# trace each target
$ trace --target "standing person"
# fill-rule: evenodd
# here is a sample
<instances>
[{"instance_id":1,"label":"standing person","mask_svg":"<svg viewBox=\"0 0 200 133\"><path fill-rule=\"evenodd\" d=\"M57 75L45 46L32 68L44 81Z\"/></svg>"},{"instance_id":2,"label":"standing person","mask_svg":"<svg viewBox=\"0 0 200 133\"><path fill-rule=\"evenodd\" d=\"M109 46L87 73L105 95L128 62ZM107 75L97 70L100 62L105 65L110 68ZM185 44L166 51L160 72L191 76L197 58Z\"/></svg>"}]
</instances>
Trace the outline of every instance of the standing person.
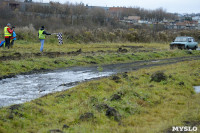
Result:
<instances>
[{"instance_id":1,"label":"standing person","mask_svg":"<svg viewBox=\"0 0 200 133\"><path fill-rule=\"evenodd\" d=\"M5 28L4 26L4 31L5 43L5 47L8 47L9 50L10 43L10 39L12 35L13 31L14 30L10 29L11 24L9 22L6 26Z\"/></svg>"},{"instance_id":2,"label":"standing person","mask_svg":"<svg viewBox=\"0 0 200 133\"><path fill-rule=\"evenodd\" d=\"M38 33L39 38L41 43L40 51L43 52L44 41L45 39L45 35L50 35L52 34L48 33L44 30L44 26L41 26L41 28Z\"/></svg>"},{"instance_id":3,"label":"standing person","mask_svg":"<svg viewBox=\"0 0 200 133\"><path fill-rule=\"evenodd\" d=\"M13 47L14 43L14 42L16 39L16 34L14 30L15 26L12 26L13 34L12 32L11 43L11 47Z\"/></svg>"}]
</instances>

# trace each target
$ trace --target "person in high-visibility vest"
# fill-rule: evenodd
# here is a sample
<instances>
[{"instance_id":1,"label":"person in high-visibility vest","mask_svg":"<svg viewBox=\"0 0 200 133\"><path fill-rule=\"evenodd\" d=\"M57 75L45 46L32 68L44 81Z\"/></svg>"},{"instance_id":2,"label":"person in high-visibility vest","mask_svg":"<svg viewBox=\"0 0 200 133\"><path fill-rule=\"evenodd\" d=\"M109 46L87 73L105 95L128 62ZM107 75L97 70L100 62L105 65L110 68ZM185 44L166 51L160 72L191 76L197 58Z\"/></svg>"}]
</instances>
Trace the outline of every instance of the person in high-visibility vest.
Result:
<instances>
[{"instance_id":1,"label":"person in high-visibility vest","mask_svg":"<svg viewBox=\"0 0 200 133\"><path fill-rule=\"evenodd\" d=\"M45 39L45 35L50 35L52 34L48 33L44 30L44 26L41 26L41 28L38 33L39 38L41 43L40 51L43 52L44 41Z\"/></svg>"},{"instance_id":2,"label":"person in high-visibility vest","mask_svg":"<svg viewBox=\"0 0 200 133\"><path fill-rule=\"evenodd\" d=\"M10 27L11 25L9 22L6 26L5 28L4 26L4 31L5 43L5 47L8 47L9 50L10 44L10 39L12 35L13 31Z\"/></svg>"}]
</instances>

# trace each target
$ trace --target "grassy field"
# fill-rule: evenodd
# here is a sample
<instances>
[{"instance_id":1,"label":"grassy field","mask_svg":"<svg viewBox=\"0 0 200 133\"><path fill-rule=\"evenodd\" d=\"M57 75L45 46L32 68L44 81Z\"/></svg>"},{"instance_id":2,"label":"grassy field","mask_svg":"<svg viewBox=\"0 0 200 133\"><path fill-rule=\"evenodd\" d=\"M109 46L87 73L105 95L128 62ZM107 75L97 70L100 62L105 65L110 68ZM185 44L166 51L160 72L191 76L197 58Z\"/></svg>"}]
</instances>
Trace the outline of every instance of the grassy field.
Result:
<instances>
[{"instance_id":1,"label":"grassy field","mask_svg":"<svg viewBox=\"0 0 200 133\"><path fill-rule=\"evenodd\" d=\"M200 116L199 112L200 106L200 94L195 94L192 86L200 85L200 61L188 61L171 65L154 67L147 69L143 69L133 72L119 74L111 77L86 82L66 91L48 95L28 103L6 107L0 109L0 133L44 133L62 132L95 132L103 133L116 132L141 133L170 132L173 126L195 126L200 127ZM200 51L176 50L169 50L169 44L165 44L153 43L149 44L145 43L112 43L78 44L68 44L58 45L51 43L45 43L44 49L44 53L39 52L40 47L40 43L35 43L23 41L17 41L15 46L10 49L0 48L0 79L22 73L37 72L53 69L66 68L66 67L75 66L98 65L130 62L142 60L161 59L177 57L194 56L200 56ZM161 77L162 81L156 81L156 75Z\"/></svg>"},{"instance_id":2,"label":"grassy field","mask_svg":"<svg viewBox=\"0 0 200 133\"><path fill-rule=\"evenodd\" d=\"M40 47L40 43L34 43L23 41L17 41L13 48L10 49L0 48L0 78L3 78L16 75L16 74L20 74L30 72L45 71L43 70L62 68L73 66L94 65L111 64L124 62L128 62L142 60L159 59L175 57L188 56L200 55L199 51L172 50L169 50L169 44L163 44L153 43L149 44L145 43L112 43L78 44L68 44L58 45L54 43L45 43L44 49L43 53L39 52Z\"/></svg>"},{"instance_id":3,"label":"grassy field","mask_svg":"<svg viewBox=\"0 0 200 133\"><path fill-rule=\"evenodd\" d=\"M200 61L189 61L170 65L154 67L131 72L127 73L123 73L109 77L82 83L75 87L65 91L47 95L43 97L24 104L7 107L0 109L0 133L44 133L56 131L71 132L76 132L87 133L91 132L104 133L116 132L133 133L152 133L169 132L172 130L172 126L197 126L200 130L200 115L199 111L200 107L200 94L196 94L194 91L193 86L200 85Z\"/></svg>"}]
</instances>

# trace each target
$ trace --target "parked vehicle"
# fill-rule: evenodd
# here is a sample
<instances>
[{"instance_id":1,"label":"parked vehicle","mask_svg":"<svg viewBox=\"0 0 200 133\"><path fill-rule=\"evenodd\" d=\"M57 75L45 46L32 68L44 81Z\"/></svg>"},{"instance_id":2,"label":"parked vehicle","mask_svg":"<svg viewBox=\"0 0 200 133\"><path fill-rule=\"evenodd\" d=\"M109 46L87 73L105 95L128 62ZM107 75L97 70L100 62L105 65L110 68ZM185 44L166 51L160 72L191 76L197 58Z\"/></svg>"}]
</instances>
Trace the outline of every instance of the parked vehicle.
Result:
<instances>
[{"instance_id":1,"label":"parked vehicle","mask_svg":"<svg viewBox=\"0 0 200 133\"><path fill-rule=\"evenodd\" d=\"M170 44L170 49L176 49L174 48L183 49L189 49L196 50L198 47L198 43L196 42L195 41L193 37L183 36L179 36L181 37L176 37L176 39L172 42Z\"/></svg>"}]
</instances>

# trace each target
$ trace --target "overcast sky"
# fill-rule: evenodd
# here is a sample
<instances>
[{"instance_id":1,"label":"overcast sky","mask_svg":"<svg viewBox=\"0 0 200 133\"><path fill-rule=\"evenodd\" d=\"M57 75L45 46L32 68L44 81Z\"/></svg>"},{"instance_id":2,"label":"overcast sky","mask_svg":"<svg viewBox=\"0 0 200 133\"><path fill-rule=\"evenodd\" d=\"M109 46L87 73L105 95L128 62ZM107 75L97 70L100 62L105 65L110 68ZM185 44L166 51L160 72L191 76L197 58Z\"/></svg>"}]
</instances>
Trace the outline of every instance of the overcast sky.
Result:
<instances>
[{"instance_id":1,"label":"overcast sky","mask_svg":"<svg viewBox=\"0 0 200 133\"><path fill-rule=\"evenodd\" d=\"M84 3L85 5L87 4L90 6L104 6L111 7L115 6L116 8L117 6L124 7L122 6L129 7L138 7L146 9L150 9L153 10L161 7L168 12L175 13L200 13L200 0L66 0L32 0L35 1L39 1L48 2L50 1L64 3L68 2L71 3Z\"/></svg>"}]
</instances>

